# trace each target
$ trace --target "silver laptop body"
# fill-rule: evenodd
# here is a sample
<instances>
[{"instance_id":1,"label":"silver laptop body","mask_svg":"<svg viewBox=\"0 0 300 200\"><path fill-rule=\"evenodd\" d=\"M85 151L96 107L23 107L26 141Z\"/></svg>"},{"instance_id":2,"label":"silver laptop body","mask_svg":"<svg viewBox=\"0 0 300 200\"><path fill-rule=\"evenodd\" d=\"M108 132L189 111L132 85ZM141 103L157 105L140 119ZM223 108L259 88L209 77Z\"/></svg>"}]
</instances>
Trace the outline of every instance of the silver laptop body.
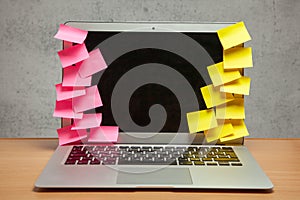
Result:
<instances>
[{"instance_id":1,"label":"silver laptop body","mask_svg":"<svg viewBox=\"0 0 300 200\"><path fill-rule=\"evenodd\" d=\"M110 110L115 111L113 116L116 123L123 130L119 134L118 142L114 144L93 144L87 143L75 145L58 146L56 150L34 185L39 188L179 188L202 189L273 189L273 184L259 166L245 146L243 146L244 138L238 139L224 143L219 142L207 144L202 134L189 134L185 128L187 125L184 117L186 112L199 110L199 106L184 100L194 98L188 94L184 94L186 98L179 98L179 103L183 104L180 122L175 131L159 133L155 126L151 126L152 122L160 127L165 116L158 105L151 108L149 112L150 122L137 126L133 125L130 117L125 117L127 113L124 109L129 109L127 93L140 97L138 92L134 93L139 87L129 87L127 91L122 90L122 86L130 81L140 84L149 83L148 73L158 70L162 77L171 76L172 71L164 70L164 65L155 61L149 64L137 61L135 68L126 72L135 74L143 78L122 77L118 80L121 84L116 84L114 91L115 98L111 99ZM99 48L109 66L115 64L115 60L127 53L133 56L136 54L135 50L142 49L162 49L166 53L176 54L199 69L204 82L208 85L209 79L205 67L197 66L199 62L207 66L215 60L197 56L204 48L196 46L191 39L198 34L209 34L215 34L218 29L228 26L230 23L173 23L168 22L150 23L133 22L127 23L69 22L68 25L89 31L90 38L95 34L100 33L102 38L99 44L87 44L87 48ZM65 162L74 146L94 148L98 147L110 152L112 147L116 150L123 148L138 148L141 152L143 148L152 150L154 147L163 149L167 147L172 152L185 148L199 150L204 154L209 154L208 148L220 152L222 148L226 153L226 148L231 147L238 158L241 165L210 165L206 163L202 165L175 165L162 164L140 165L132 164L66 165ZM103 73L99 73L97 78L93 78L93 83L97 85ZM62 126L70 125L71 121L67 119L62 119ZM173 79L179 80L176 72ZM174 95L182 95L178 92L174 91ZM164 35L172 32L173 36ZM146 33L149 39L144 39ZM120 95L117 94L118 86ZM69 44L65 43L64 48ZM130 127L134 127L132 132Z\"/></svg>"}]
</instances>

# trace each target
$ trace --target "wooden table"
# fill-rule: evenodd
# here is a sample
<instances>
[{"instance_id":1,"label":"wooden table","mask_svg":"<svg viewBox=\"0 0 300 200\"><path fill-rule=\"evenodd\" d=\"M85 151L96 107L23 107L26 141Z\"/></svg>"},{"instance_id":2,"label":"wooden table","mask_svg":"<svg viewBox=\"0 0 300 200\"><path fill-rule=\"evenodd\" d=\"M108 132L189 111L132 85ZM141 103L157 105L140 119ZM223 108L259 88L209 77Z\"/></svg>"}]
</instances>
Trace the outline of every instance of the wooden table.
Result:
<instances>
[{"instance_id":1,"label":"wooden table","mask_svg":"<svg viewBox=\"0 0 300 200\"><path fill-rule=\"evenodd\" d=\"M45 166L58 144L57 140L53 139L0 139L0 153L1 157L0 166L0 199L106 199L114 199L118 200L133 199L153 199L157 200L162 199L167 200L169 199L174 200L181 199L185 200L222 199L222 200L231 199L300 199L300 139L246 139L245 144L269 177L275 186L272 192L268 193L264 193L244 191L239 190L235 191L213 190L196 190L191 191L185 190L178 191L174 190L117 190L113 189L109 190L62 190L38 191L34 186L35 181Z\"/></svg>"}]
</instances>

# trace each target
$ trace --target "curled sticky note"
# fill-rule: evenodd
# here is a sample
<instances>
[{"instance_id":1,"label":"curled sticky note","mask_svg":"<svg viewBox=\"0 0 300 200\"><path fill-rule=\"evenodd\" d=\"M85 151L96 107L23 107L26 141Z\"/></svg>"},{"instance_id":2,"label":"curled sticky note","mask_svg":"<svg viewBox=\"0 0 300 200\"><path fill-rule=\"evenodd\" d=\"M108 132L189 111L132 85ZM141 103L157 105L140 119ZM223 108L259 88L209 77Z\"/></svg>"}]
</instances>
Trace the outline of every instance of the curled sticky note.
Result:
<instances>
[{"instance_id":1,"label":"curled sticky note","mask_svg":"<svg viewBox=\"0 0 300 200\"><path fill-rule=\"evenodd\" d=\"M88 33L87 31L76 28L62 24L60 24L59 29L54 38L71 42L78 43L82 44L84 41Z\"/></svg>"},{"instance_id":2,"label":"curled sticky note","mask_svg":"<svg viewBox=\"0 0 300 200\"><path fill-rule=\"evenodd\" d=\"M83 130L71 130L72 126L73 125L69 126L68 126L58 129L57 130L58 135L59 139L59 145L63 145L76 142L79 142L84 139L87 138L87 133L85 129Z\"/></svg>"},{"instance_id":3,"label":"curled sticky note","mask_svg":"<svg viewBox=\"0 0 300 200\"><path fill-rule=\"evenodd\" d=\"M225 142L231 140L233 140L239 138L244 137L249 135L247 128L244 122L244 120L240 119L236 119L234 120L230 120L231 123L233 127L234 131L234 133L225 137L221 137L220 140L221 142Z\"/></svg>"},{"instance_id":4,"label":"curled sticky note","mask_svg":"<svg viewBox=\"0 0 300 200\"><path fill-rule=\"evenodd\" d=\"M117 142L119 131L119 127L117 126L102 126L95 128L91 128L90 131L90 136L88 140L88 142Z\"/></svg>"},{"instance_id":5,"label":"curled sticky note","mask_svg":"<svg viewBox=\"0 0 300 200\"><path fill-rule=\"evenodd\" d=\"M252 56L252 51L251 47L244 48L242 47L236 47L225 51L224 54L224 59L223 63L224 69L228 69L245 68L253 67Z\"/></svg>"},{"instance_id":6,"label":"curled sticky note","mask_svg":"<svg viewBox=\"0 0 300 200\"><path fill-rule=\"evenodd\" d=\"M56 106L53 115L55 117L70 118L74 118L81 119L83 117L83 113L77 113L73 111L72 105L72 101L70 100L63 100L61 101L56 101Z\"/></svg>"},{"instance_id":7,"label":"curled sticky note","mask_svg":"<svg viewBox=\"0 0 300 200\"><path fill-rule=\"evenodd\" d=\"M204 131L204 133L206 140L208 143L214 141L215 141L221 138L221 137L225 137L234 133L234 130L232 124L230 122L226 122L222 121L222 123L218 123L219 125L215 128L207 130ZM218 122L220 121L219 119Z\"/></svg>"},{"instance_id":8,"label":"curled sticky note","mask_svg":"<svg viewBox=\"0 0 300 200\"><path fill-rule=\"evenodd\" d=\"M219 119L245 119L244 98L236 98L232 101L228 102L227 103L216 107L216 118Z\"/></svg>"},{"instance_id":9,"label":"curled sticky note","mask_svg":"<svg viewBox=\"0 0 300 200\"><path fill-rule=\"evenodd\" d=\"M108 67L107 66L107 65L99 49L100 48L97 48L89 53L89 58L88 58L81 63L79 71L80 76L84 78L92 75Z\"/></svg>"},{"instance_id":10,"label":"curled sticky note","mask_svg":"<svg viewBox=\"0 0 300 200\"><path fill-rule=\"evenodd\" d=\"M228 93L221 93L220 91L220 87L215 87L211 84L201 88L202 95L207 107L208 108L212 108L212 107L220 105L233 100L234 98L232 94Z\"/></svg>"},{"instance_id":11,"label":"curled sticky note","mask_svg":"<svg viewBox=\"0 0 300 200\"><path fill-rule=\"evenodd\" d=\"M63 77L62 86L64 87L68 87L85 86L91 86L92 76L85 78L80 77L79 73L78 73L80 66L81 65L74 65L76 66L72 66L65 68L64 67L63 73Z\"/></svg>"},{"instance_id":12,"label":"curled sticky note","mask_svg":"<svg viewBox=\"0 0 300 200\"><path fill-rule=\"evenodd\" d=\"M217 121L215 117L215 114L213 109L207 109L209 110L204 110L192 112L187 113L187 119L189 130L190 133L194 133L206 130L217 127L218 126Z\"/></svg>"},{"instance_id":13,"label":"curled sticky note","mask_svg":"<svg viewBox=\"0 0 300 200\"><path fill-rule=\"evenodd\" d=\"M81 96L85 94L85 88L83 87L63 87L61 83L60 84L56 84L56 88L57 100L58 101L64 100L76 97Z\"/></svg>"},{"instance_id":14,"label":"curled sticky note","mask_svg":"<svg viewBox=\"0 0 300 200\"><path fill-rule=\"evenodd\" d=\"M220 89L221 92L233 93L236 94L245 95L249 95L250 87L251 78L247 77L244 76L240 78L231 82L221 86ZM235 96L236 98L236 95Z\"/></svg>"},{"instance_id":15,"label":"curled sticky note","mask_svg":"<svg viewBox=\"0 0 300 200\"><path fill-rule=\"evenodd\" d=\"M73 125L72 130L84 129L91 128L99 127L101 123L102 119L102 114L100 113L93 113L91 114L83 114L83 115L82 119L74 119L74 127Z\"/></svg>"},{"instance_id":16,"label":"curled sticky note","mask_svg":"<svg viewBox=\"0 0 300 200\"><path fill-rule=\"evenodd\" d=\"M73 108L75 112L82 112L98 107L103 105L101 99L97 86L96 84L95 86L94 86L87 88L86 89L86 94L82 96L76 97L72 99L73 103Z\"/></svg>"},{"instance_id":17,"label":"curled sticky note","mask_svg":"<svg viewBox=\"0 0 300 200\"><path fill-rule=\"evenodd\" d=\"M78 44L76 45L75 45L65 49L58 52L59 57L63 68L67 67L84 60L88 58L89 56L89 54L86 48L85 44Z\"/></svg>"},{"instance_id":18,"label":"curled sticky note","mask_svg":"<svg viewBox=\"0 0 300 200\"><path fill-rule=\"evenodd\" d=\"M237 79L241 77L239 70L231 70L225 71L223 66L223 62L221 62L207 67L208 72L211 79L213 83L214 87L219 86Z\"/></svg>"},{"instance_id":19,"label":"curled sticky note","mask_svg":"<svg viewBox=\"0 0 300 200\"><path fill-rule=\"evenodd\" d=\"M225 50L251 40L251 38L245 26L244 22L239 22L237 23L229 26L219 30L217 32L219 38L224 50Z\"/></svg>"}]
</instances>

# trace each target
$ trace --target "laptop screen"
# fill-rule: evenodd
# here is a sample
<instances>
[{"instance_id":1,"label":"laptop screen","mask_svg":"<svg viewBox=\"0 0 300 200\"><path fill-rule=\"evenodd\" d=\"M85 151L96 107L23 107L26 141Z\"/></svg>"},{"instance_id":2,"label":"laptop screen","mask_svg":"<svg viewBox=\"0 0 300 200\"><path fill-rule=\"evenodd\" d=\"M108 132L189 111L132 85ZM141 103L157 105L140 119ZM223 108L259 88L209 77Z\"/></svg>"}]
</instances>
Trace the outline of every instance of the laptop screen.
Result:
<instances>
[{"instance_id":1,"label":"laptop screen","mask_svg":"<svg viewBox=\"0 0 300 200\"><path fill-rule=\"evenodd\" d=\"M85 42L88 51L99 48L108 66L105 70L93 75L92 79L93 85L97 85L102 100L103 106L87 112L95 112L102 113L102 125L119 126L121 132L188 132L188 128L186 118L186 113L194 111L207 109L200 91L200 88L211 83L206 68L211 64L223 61L223 52L221 44L216 33L207 33L152 32L144 32L140 31L130 32L112 32L90 31Z\"/></svg>"}]
</instances>

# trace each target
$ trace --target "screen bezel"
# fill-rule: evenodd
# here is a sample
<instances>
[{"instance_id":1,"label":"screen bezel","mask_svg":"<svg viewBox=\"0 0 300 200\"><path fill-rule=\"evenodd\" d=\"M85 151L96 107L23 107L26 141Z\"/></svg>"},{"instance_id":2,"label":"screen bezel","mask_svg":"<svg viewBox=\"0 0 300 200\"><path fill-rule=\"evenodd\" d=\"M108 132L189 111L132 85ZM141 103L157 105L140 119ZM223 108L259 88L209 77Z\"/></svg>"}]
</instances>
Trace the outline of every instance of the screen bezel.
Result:
<instances>
[{"instance_id":1,"label":"screen bezel","mask_svg":"<svg viewBox=\"0 0 300 200\"><path fill-rule=\"evenodd\" d=\"M110 32L116 32L131 31L131 32L144 30L142 32L167 32L170 30L177 32L198 33L216 33L218 30L234 23L230 22L220 23L208 23L186 22L89 22L69 21L64 24L77 28L89 31ZM118 142L116 143L123 144L129 143L134 144L170 144L170 140L173 144L203 144L205 140L203 134L177 133L168 133L160 134L146 133L120 132L119 135ZM244 138L245 137L226 142L222 142L218 141L217 144L231 145L244 144ZM62 118L61 121L61 127L67 126L72 124L72 119ZM65 41L63 43L63 49L70 47L73 44ZM243 69L241 72L243 73Z\"/></svg>"}]
</instances>

